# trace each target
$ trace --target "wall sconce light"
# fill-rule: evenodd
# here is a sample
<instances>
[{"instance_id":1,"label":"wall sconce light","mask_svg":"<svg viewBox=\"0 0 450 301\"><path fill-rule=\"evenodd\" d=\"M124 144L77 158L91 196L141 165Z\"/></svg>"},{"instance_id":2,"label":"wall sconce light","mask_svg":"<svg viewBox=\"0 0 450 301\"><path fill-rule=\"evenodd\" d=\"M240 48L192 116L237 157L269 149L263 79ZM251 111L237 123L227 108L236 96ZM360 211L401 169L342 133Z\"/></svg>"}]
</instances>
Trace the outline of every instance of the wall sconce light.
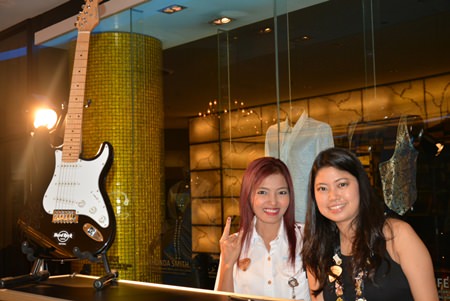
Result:
<instances>
[{"instance_id":1,"label":"wall sconce light","mask_svg":"<svg viewBox=\"0 0 450 301\"><path fill-rule=\"evenodd\" d=\"M433 153L435 157L439 156L442 152L444 148L444 144L429 134L422 131L419 135L420 141L420 146L427 152Z\"/></svg>"},{"instance_id":2,"label":"wall sconce light","mask_svg":"<svg viewBox=\"0 0 450 301\"><path fill-rule=\"evenodd\" d=\"M49 131L53 129L56 125L58 120L58 115L55 110L54 110L50 108L38 108L34 113L34 120L33 124L35 129L39 128L40 127L44 127L48 129Z\"/></svg>"},{"instance_id":3,"label":"wall sconce light","mask_svg":"<svg viewBox=\"0 0 450 301\"><path fill-rule=\"evenodd\" d=\"M437 156L441 153L444 148L444 145L440 143L436 143L435 145L437 148L437 152L435 156Z\"/></svg>"},{"instance_id":4,"label":"wall sconce light","mask_svg":"<svg viewBox=\"0 0 450 301\"><path fill-rule=\"evenodd\" d=\"M33 130L42 129L50 133L55 132L58 128L60 123L64 116L64 106L62 103L60 108L58 109L54 102L43 96L37 95L33 95L31 101L35 104L30 108L31 118L30 123L32 122L33 126ZM35 134L32 131L31 135Z\"/></svg>"}]
</instances>

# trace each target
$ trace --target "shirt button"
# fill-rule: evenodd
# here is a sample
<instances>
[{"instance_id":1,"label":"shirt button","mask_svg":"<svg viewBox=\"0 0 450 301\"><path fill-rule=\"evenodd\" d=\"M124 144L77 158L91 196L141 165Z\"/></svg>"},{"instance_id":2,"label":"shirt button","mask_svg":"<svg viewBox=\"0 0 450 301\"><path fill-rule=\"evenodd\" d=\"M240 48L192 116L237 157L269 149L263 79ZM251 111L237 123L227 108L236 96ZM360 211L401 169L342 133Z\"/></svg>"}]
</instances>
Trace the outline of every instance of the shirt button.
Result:
<instances>
[{"instance_id":1,"label":"shirt button","mask_svg":"<svg viewBox=\"0 0 450 301\"><path fill-rule=\"evenodd\" d=\"M266 259L269 261L271 261L271 257L270 256Z\"/></svg>"},{"instance_id":2,"label":"shirt button","mask_svg":"<svg viewBox=\"0 0 450 301\"><path fill-rule=\"evenodd\" d=\"M270 280L268 280L268 285L271 285L272 283L272 281Z\"/></svg>"}]
</instances>

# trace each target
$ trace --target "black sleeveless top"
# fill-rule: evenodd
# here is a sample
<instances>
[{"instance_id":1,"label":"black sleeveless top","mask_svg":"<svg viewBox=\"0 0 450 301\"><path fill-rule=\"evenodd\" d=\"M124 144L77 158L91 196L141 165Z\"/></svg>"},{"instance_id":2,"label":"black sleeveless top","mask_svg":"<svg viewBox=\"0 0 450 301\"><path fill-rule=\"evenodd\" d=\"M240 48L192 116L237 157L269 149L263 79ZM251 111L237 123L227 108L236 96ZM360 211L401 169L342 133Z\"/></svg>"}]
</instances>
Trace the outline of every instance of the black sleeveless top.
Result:
<instances>
[{"instance_id":1,"label":"black sleeveless top","mask_svg":"<svg viewBox=\"0 0 450 301\"><path fill-rule=\"evenodd\" d=\"M408 282L399 264L393 261L387 253L387 258L390 264L390 269L385 259L377 271L375 278L376 284L371 283L369 280L364 280L363 295L368 301L414 301ZM341 276L343 280L344 301L355 301L355 290L354 279L351 273L350 262L352 257L341 255L343 271ZM336 301L337 297L335 291L335 282L330 283L328 279L323 291L324 301Z\"/></svg>"}]
</instances>

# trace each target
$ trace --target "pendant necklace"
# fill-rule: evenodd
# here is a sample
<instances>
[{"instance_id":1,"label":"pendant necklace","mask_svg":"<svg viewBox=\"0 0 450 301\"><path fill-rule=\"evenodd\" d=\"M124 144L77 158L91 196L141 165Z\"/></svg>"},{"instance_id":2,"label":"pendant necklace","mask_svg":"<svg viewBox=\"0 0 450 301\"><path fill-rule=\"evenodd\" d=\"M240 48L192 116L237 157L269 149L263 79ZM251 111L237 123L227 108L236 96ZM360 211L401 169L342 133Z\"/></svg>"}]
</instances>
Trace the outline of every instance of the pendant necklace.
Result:
<instances>
[{"instance_id":1,"label":"pendant necklace","mask_svg":"<svg viewBox=\"0 0 450 301\"><path fill-rule=\"evenodd\" d=\"M296 288L299 284L298 280L294 277L290 277L288 281L288 285L292 288L292 299L295 299L296 298L295 291L295 286Z\"/></svg>"},{"instance_id":2,"label":"pendant necklace","mask_svg":"<svg viewBox=\"0 0 450 301\"><path fill-rule=\"evenodd\" d=\"M343 270L341 266L342 264L342 260L340 256L339 257L340 251L339 248L333 257L335 265L331 266L330 269L331 273L329 273L329 282L331 283L335 282L334 285L335 289L335 293L337 297L336 301L344 301L344 289L341 275ZM355 292L355 301L367 301L367 299L363 297L364 278L366 275L365 271L361 270L356 274L354 278Z\"/></svg>"}]
</instances>

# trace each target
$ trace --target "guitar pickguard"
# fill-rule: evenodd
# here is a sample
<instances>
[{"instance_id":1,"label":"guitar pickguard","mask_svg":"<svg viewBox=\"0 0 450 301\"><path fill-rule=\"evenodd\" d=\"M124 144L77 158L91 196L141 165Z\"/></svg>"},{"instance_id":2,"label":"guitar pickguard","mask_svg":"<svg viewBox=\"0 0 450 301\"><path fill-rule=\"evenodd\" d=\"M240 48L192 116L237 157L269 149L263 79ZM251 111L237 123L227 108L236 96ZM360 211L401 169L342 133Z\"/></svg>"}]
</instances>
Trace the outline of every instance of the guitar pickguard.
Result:
<instances>
[{"instance_id":1,"label":"guitar pickguard","mask_svg":"<svg viewBox=\"0 0 450 301\"><path fill-rule=\"evenodd\" d=\"M48 187L43 199L43 205L45 212L50 215L59 214L62 212L74 212L74 214L86 216L93 220L102 228L107 228L110 223L108 211L102 194L99 187L99 181L100 175L106 164L110 155L110 149L106 143L101 153L94 160L85 160L79 159L74 162L63 162L62 157L62 151L58 150L55 153L55 170L51 182ZM65 223L76 223L72 215L66 220L60 218L54 219L54 222Z\"/></svg>"}]
</instances>

